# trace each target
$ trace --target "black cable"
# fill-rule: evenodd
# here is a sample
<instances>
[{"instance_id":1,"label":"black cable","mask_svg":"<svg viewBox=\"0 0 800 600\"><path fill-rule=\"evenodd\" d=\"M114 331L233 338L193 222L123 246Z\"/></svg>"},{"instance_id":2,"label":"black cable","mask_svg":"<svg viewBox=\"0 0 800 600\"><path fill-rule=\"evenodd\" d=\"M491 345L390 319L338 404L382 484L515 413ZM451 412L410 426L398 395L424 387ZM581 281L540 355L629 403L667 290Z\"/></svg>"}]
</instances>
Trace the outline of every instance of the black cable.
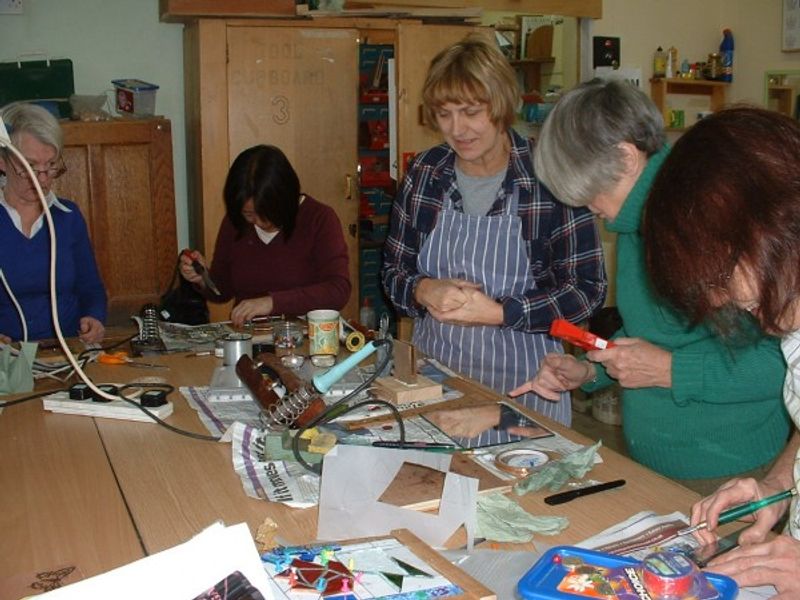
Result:
<instances>
[{"instance_id":1,"label":"black cable","mask_svg":"<svg viewBox=\"0 0 800 600\"><path fill-rule=\"evenodd\" d=\"M384 404L389 408L397 422L400 430L400 443L405 443L405 429L402 417L396 407L388 402L377 399L372 399L358 403L341 411L337 409L369 387L386 367L391 359L391 352L387 352L381 363L376 366L374 373L352 391L336 402L332 404L305 425L300 427L292 439L292 452L295 458L305 469L321 476L322 465L313 465L305 461L300 454L299 443L302 433L319 424L323 424L351 411L360 406L372 404ZM376 346L390 344L390 339L374 340Z\"/></svg>"},{"instance_id":2,"label":"black cable","mask_svg":"<svg viewBox=\"0 0 800 600\"><path fill-rule=\"evenodd\" d=\"M11 406L40 398L55 393L68 391L68 388L49 390L35 393L24 397L9 401L0 402L0 408L5 408Z\"/></svg>"},{"instance_id":3,"label":"black cable","mask_svg":"<svg viewBox=\"0 0 800 600\"><path fill-rule=\"evenodd\" d=\"M116 397L138 408L143 412L151 419L158 424L175 433L198 440L218 442L221 438L220 436L212 436L193 432L176 427L167 423L145 407L133 400L125 397L120 394ZM130 388L139 387L157 388L168 389L167 395L175 390L174 386L164 383L142 383L132 382L119 387L120 391Z\"/></svg>"}]
</instances>

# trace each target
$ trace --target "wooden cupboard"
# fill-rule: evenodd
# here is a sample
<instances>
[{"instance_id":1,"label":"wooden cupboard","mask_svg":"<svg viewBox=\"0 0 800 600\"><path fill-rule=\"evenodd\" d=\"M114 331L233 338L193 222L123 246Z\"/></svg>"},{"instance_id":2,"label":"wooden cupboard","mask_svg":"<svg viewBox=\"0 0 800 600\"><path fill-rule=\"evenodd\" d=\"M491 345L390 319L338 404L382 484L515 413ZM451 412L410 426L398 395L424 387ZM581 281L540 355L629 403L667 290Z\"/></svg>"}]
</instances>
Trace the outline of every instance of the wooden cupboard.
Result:
<instances>
[{"instance_id":1,"label":"wooden cupboard","mask_svg":"<svg viewBox=\"0 0 800 600\"><path fill-rule=\"evenodd\" d=\"M68 169L65 175L56 181L53 187L57 195L71 199L78 204L87 223L101 275L107 289L109 306L108 325L130 324L130 315L138 314L143 304L157 301L171 282L177 258L177 247L171 129L170 121L162 118L120 119L102 122L63 122L64 142L64 159Z\"/></svg>"},{"instance_id":2,"label":"wooden cupboard","mask_svg":"<svg viewBox=\"0 0 800 600\"><path fill-rule=\"evenodd\" d=\"M383 19L319 19L312 22L259 19L197 19L186 24L184 45L186 86L187 158L189 164L190 218L194 242L210 259L224 210L222 191L228 167L239 152L255 143L269 143L282 147L297 171L304 191L333 207L341 220L350 253L350 273L354 291L343 313L348 319L358 315L358 195L357 118L359 84L358 45L362 43L395 44L397 113L390 126L397 128L398 158L438 143L439 138L422 125L420 118L421 88L430 58L440 49L462 38L473 27L469 25L430 25L411 20ZM212 306L212 319L227 318L229 306Z\"/></svg>"}]
</instances>

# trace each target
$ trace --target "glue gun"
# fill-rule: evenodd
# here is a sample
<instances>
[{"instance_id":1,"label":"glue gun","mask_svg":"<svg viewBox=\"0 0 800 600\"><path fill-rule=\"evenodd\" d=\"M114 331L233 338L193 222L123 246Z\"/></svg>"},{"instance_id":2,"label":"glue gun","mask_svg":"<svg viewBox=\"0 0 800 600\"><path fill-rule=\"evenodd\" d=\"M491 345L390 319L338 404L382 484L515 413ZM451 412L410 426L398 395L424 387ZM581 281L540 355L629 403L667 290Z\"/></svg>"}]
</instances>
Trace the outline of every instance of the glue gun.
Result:
<instances>
[{"instance_id":1,"label":"glue gun","mask_svg":"<svg viewBox=\"0 0 800 600\"><path fill-rule=\"evenodd\" d=\"M563 319L557 319L552 322L550 330L550 335L568 342L583 349L588 351L605 349L613 347L614 343L604 339L569 322Z\"/></svg>"}]
</instances>

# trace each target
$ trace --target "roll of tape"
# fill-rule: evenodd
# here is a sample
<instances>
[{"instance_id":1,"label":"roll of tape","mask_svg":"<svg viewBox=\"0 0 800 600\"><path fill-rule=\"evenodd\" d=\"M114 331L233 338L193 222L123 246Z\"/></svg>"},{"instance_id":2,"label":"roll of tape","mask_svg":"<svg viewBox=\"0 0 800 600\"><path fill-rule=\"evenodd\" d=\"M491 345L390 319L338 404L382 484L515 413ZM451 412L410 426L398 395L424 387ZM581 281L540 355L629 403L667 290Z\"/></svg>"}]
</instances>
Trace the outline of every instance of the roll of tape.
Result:
<instances>
[{"instance_id":1,"label":"roll of tape","mask_svg":"<svg viewBox=\"0 0 800 600\"><path fill-rule=\"evenodd\" d=\"M345 347L351 352L355 352L363 348L366 342L364 334L358 331L353 331L346 336L345 343Z\"/></svg>"},{"instance_id":2,"label":"roll of tape","mask_svg":"<svg viewBox=\"0 0 800 600\"><path fill-rule=\"evenodd\" d=\"M495 466L499 469L509 473L517 477L523 477L536 470L549 461L548 455L541 451L528 448L513 448L501 452L495 456Z\"/></svg>"},{"instance_id":3,"label":"roll of tape","mask_svg":"<svg viewBox=\"0 0 800 600\"><path fill-rule=\"evenodd\" d=\"M240 358L244 355L252 356L252 336L249 334L239 333L227 334L223 339L223 364L227 366L235 366Z\"/></svg>"},{"instance_id":4,"label":"roll of tape","mask_svg":"<svg viewBox=\"0 0 800 600\"><path fill-rule=\"evenodd\" d=\"M679 598L687 598L693 591L696 575L698 571L696 565L683 555L675 552L662 551L650 554L643 559L642 566L642 579L647 592L656 600Z\"/></svg>"}]
</instances>

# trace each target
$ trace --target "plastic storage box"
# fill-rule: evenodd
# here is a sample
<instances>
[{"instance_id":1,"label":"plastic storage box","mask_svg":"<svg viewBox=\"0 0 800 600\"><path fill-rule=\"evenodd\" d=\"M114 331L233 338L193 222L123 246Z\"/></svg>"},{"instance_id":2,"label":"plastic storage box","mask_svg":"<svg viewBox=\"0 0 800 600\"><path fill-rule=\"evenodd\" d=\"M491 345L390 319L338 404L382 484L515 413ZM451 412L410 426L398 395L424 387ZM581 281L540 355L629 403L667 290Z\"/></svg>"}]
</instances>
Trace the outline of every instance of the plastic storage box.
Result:
<instances>
[{"instance_id":1,"label":"plastic storage box","mask_svg":"<svg viewBox=\"0 0 800 600\"><path fill-rule=\"evenodd\" d=\"M570 546L556 546L545 552L529 571L521 578L517 586L518 596L524 600L578 600L582 598L597 598L621 600L645 600L653 597L640 585L635 585L630 577L641 568L642 561ZM735 581L723 575L705 572L706 583L690 596L694 600L734 600L738 594L738 587Z\"/></svg>"},{"instance_id":2,"label":"plastic storage box","mask_svg":"<svg viewBox=\"0 0 800 600\"><path fill-rule=\"evenodd\" d=\"M135 79L120 79L111 81L115 87L116 107L118 113L123 114L127 114L138 117L147 117L155 115L155 106L156 92L160 86Z\"/></svg>"}]
</instances>

